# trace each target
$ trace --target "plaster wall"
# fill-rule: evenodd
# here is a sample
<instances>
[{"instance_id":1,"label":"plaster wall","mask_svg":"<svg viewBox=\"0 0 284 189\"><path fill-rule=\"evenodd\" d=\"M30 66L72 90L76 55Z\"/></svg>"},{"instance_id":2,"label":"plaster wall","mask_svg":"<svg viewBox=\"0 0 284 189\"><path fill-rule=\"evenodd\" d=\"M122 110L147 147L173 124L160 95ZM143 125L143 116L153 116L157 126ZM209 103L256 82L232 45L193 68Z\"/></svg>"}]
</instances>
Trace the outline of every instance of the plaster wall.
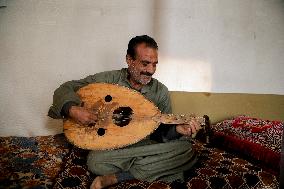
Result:
<instances>
[{"instance_id":1,"label":"plaster wall","mask_svg":"<svg viewBox=\"0 0 284 189\"><path fill-rule=\"evenodd\" d=\"M159 45L159 64L155 77L162 81L172 91L235 93L284 94L284 2L280 0L248 0L244 1L226 0L144 0L138 1L124 0L120 1L110 0L95 1L89 0L80 1L76 0L10 0L6 2L6 7L0 8L0 135L5 136L17 135L26 136L48 135L62 132L62 123L58 120L52 120L46 116L48 109L52 102L53 91L64 81L81 78L93 73L125 67L125 55L128 41L135 35L147 34L154 37Z\"/></svg>"}]
</instances>

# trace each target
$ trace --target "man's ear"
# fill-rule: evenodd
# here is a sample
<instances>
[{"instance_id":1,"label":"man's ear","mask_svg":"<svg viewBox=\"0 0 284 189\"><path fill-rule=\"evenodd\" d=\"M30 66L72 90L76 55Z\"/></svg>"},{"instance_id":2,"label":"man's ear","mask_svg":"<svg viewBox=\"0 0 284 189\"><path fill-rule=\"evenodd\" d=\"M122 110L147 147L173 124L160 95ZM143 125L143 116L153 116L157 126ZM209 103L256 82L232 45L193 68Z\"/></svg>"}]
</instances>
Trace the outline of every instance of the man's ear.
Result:
<instances>
[{"instance_id":1,"label":"man's ear","mask_svg":"<svg viewBox=\"0 0 284 189\"><path fill-rule=\"evenodd\" d=\"M133 60L129 55L126 55L126 61L129 67L132 63L133 61Z\"/></svg>"}]
</instances>

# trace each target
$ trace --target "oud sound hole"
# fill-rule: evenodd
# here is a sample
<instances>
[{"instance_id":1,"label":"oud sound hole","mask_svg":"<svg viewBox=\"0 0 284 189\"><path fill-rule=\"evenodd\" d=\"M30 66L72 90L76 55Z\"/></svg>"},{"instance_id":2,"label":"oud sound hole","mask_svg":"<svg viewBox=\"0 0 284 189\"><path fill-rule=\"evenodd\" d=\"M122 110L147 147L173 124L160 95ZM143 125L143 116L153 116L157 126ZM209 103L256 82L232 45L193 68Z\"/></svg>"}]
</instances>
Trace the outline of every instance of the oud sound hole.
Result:
<instances>
[{"instance_id":1,"label":"oud sound hole","mask_svg":"<svg viewBox=\"0 0 284 189\"><path fill-rule=\"evenodd\" d=\"M129 107L120 107L115 110L114 110L112 118L115 125L116 124L118 126L123 127L129 124L129 123L132 119L133 110Z\"/></svg>"},{"instance_id":2,"label":"oud sound hole","mask_svg":"<svg viewBox=\"0 0 284 189\"><path fill-rule=\"evenodd\" d=\"M105 95L105 100L106 102L110 102L112 100L112 96L108 95L106 97Z\"/></svg>"},{"instance_id":3,"label":"oud sound hole","mask_svg":"<svg viewBox=\"0 0 284 189\"><path fill-rule=\"evenodd\" d=\"M105 133L105 129L103 128L99 128L97 132L97 133L99 136L103 136Z\"/></svg>"}]
</instances>

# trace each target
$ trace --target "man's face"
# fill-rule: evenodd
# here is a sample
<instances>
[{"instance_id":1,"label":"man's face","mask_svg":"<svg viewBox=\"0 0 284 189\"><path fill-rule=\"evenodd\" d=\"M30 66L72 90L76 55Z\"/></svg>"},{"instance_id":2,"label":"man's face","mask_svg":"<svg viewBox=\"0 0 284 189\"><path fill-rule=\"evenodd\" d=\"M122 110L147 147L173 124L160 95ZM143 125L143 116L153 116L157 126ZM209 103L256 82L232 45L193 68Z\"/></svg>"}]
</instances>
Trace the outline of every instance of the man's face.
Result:
<instances>
[{"instance_id":1,"label":"man's face","mask_svg":"<svg viewBox=\"0 0 284 189\"><path fill-rule=\"evenodd\" d=\"M149 83L151 81L152 77L156 70L156 66L158 62L158 54L157 49L151 48L152 47L148 47L143 43L136 46L136 58L135 60L128 56L127 57L128 71L129 69L130 75L130 81L134 82L137 85L145 85Z\"/></svg>"}]
</instances>

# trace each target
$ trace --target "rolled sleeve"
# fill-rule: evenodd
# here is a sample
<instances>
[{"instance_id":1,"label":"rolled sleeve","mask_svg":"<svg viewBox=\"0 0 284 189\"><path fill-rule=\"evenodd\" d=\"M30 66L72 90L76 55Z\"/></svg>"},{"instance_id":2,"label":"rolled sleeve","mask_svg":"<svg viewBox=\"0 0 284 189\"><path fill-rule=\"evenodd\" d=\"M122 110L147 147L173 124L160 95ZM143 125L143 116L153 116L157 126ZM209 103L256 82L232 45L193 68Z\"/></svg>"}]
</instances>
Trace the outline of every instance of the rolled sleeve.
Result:
<instances>
[{"instance_id":1,"label":"rolled sleeve","mask_svg":"<svg viewBox=\"0 0 284 189\"><path fill-rule=\"evenodd\" d=\"M81 104L81 101L79 97L76 93L76 91L85 86L96 81L94 76L89 76L83 79L79 80L77 80L69 81L63 84L58 88L55 91L53 97L53 103L49 110L48 115L49 116L55 119L61 119L65 116L62 115L64 105L67 103L72 103L73 105L77 105Z\"/></svg>"}]
</instances>

